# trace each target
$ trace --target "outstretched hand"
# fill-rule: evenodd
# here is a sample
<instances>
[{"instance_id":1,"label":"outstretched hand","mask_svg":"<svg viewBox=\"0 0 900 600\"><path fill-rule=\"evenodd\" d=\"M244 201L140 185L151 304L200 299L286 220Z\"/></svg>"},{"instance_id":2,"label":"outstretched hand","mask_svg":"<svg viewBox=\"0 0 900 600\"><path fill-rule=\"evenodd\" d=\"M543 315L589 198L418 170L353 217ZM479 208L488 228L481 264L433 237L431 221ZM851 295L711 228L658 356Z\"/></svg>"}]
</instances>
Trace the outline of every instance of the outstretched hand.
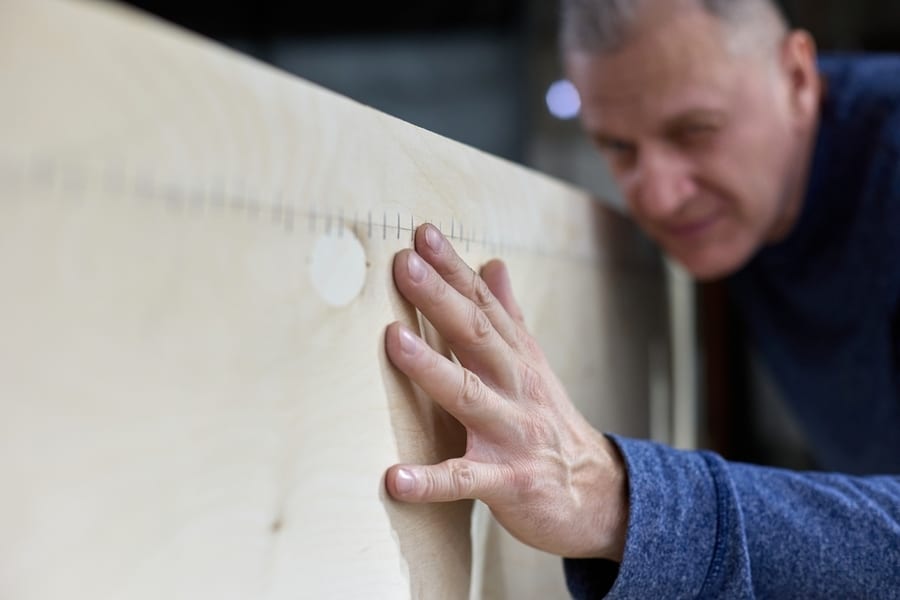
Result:
<instances>
[{"instance_id":1,"label":"outstretched hand","mask_svg":"<svg viewBox=\"0 0 900 600\"><path fill-rule=\"evenodd\" d=\"M485 501L501 524L518 539L542 550L567 557L595 557L622 560L628 511L626 476L622 460L613 444L591 426L574 407L533 337L525 329L523 316L513 296L505 264L491 260L478 275L456 254L449 241L432 225L422 225L415 233L415 249L398 252L394 262L394 279L401 294L416 306L448 343L461 364L452 361L430 348L422 339L398 322L388 326L385 347L391 362L467 428L466 455L434 465L396 465L387 470L386 487L393 498L407 502L444 502L470 498Z\"/></svg>"}]
</instances>

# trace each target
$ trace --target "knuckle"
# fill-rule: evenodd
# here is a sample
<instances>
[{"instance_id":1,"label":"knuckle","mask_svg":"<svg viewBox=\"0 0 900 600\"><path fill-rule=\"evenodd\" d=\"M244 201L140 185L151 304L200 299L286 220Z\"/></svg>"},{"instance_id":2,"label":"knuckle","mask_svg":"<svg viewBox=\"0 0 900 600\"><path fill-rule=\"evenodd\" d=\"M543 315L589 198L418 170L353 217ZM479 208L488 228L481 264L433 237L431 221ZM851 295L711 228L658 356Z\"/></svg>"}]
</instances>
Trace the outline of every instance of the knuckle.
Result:
<instances>
[{"instance_id":1,"label":"knuckle","mask_svg":"<svg viewBox=\"0 0 900 600\"><path fill-rule=\"evenodd\" d=\"M421 359L421 369L430 376L430 374L438 373L442 365L441 364L442 357L425 344L426 348L424 353L424 358Z\"/></svg>"},{"instance_id":2,"label":"knuckle","mask_svg":"<svg viewBox=\"0 0 900 600\"><path fill-rule=\"evenodd\" d=\"M547 423L542 419L533 417L526 419L520 428L521 436L521 442L532 447L543 447L552 436L548 429Z\"/></svg>"},{"instance_id":3,"label":"knuckle","mask_svg":"<svg viewBox=\"0 0 900 600\"><path fill-rule=\"evenodd\" d=\"M527 497L533 494L539 488L538 483L538 479L536 471L531 465L524 465L519 468L515 469L508 475L511 487L519 497Z\"/></svg>"},{"instance_id":4,"label":"knuckle","mask_svg":"<svg viewBox=\"0 0 900 600\"><path fill-rule=\"evenodd\" d=\"M429 287L428 296L430 303L438 305L444 303L449 294L449 286L441 277L432 277L429 282Z\"/></svg>"},{"instance_id":5,"label":"knuckle","mask_svg":"<svg viewBox=\"0 0 900 600\"><path fill-rule=\"evenodd\" d=\"M421 478L421 485L417 488L418 496L419 498L430 499L435 497L439 493L440 487L438 480L434 472L430 469L424 471L424 477Z\"/></svg>"},{"instance_id":6,"label":"knuckle","mask_svg":"<svg viewBox=\"0 0 900 600\"><path fill-rule=\"evenodd\" d=\"M488 286L481 276L474 272L472 272L472 283L471 287L472 291L472 300L480 309L485 310L492 306L494 302L494 297Z\"/></svg>"},{"instance_id":7,"label":"knuckle","mask_svg":"<svg viewBox=\"0 0 900 600\"><path fill-rule=\"evenodd\" d=\"M535 338L524 330L520 330L518 334L517 345L527 356L534 358L539 358L543 356L542 350Z\"/></svg>"},{"instance_id":8,"label":"knuckle","mask_svg":"<svg viewBox=\"0 0 900 600\"><path fill-rule=\"evenodd\" d=\"M457 395L456 403L459 408L465 412L469 412L483 403L486 395L486 391L483 383L478 376L468 370L463 370L463 377Z\"/></svg>"},{"instance_id":9,"label":"knuckle","mask_svg":"<svg viewBox=\"0 0 900 600\"><path fill-rule=\"evenodd\" d=\"M493 331L493 325L487 316L481 309L474 305L470 308L468 320L469 324L468 330L470 333L470 342L474 345L482 345L487 343L490 338Z\"/></svg>"},{"instance_id":10,"label":"knuckle","mask_svg":"<svg viewBox=\"0 0 900 600\"><path fill-rule=\"evenodd\" d=\"M472 496L476 486L476 478L475 473L469 464L462 462L455 462L450 464L449 469L450 478L452 491L455 496L462 498Z\"/></svg>"},{"instance_id":11,"label":"knuckle","mask_svg":"<svg viewBox=\"0 0 900 600\"><path fill-rule=\"evenodd\" d=\"M526 398L537 401L541 401L547 396L547 383L545 378L541 372L533 366L527 363L523 363L520 372L520 383L519 387L520 391Z\"/></svg>"},{"instance_id":12,"label":"knuckle","mask_svg":"<svg viewBox=\"0 0 900 600\"><path fill-rule=\"evenodd\" d=\"M458 282L465 274L469 270L467 265L454 253L448 255L446 262L443 267L445 273L448 279Z\"/></svg>"}]
</instances>

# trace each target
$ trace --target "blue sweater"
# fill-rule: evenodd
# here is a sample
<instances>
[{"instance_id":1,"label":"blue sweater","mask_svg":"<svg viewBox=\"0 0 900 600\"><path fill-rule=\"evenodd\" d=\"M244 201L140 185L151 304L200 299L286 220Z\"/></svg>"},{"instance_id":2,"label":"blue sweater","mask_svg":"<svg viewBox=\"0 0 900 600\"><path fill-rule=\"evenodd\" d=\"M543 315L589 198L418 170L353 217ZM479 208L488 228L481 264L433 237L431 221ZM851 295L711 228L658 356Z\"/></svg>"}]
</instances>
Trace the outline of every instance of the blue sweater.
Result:
<instances>
[{"instance_id":1,"label":"blue sweater","mask_svg":"<svg viewBox=\"0 0 900 600\"><path fill-rule=\"evenodd\" d=\"M622 566L599 560L565 560L569 590L579 598L639 598L900 598L900 214L900 57L834 57L823 59L820 66L828 84L808 188L801 215L787 239L762 250L728 283L755 345L760 349L807 434L821 466L834 473L803 473L727 462L713 453L677 451L651 442L612 437L622 451L629 474L630 516Z\"/></svg>"}]
</instances>

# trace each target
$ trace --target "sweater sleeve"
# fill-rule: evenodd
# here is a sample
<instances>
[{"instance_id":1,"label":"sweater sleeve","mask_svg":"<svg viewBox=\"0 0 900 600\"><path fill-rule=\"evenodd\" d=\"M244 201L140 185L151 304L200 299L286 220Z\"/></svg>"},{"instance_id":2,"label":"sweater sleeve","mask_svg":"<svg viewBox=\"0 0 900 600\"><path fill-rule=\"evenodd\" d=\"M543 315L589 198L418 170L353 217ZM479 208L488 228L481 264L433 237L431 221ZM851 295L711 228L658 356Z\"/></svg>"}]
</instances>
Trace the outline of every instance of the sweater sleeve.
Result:
<instances>
[{"instance_id":1,"label":"sweater sleeve","mask_svg":"<svg viewBox=\"0 0 900 600\"><path fill-rule=\"evenodd\" d=\"M900 591L900 476L854 477L822 473L803 473L727 462L714 453L678 451L656 443L611 436L622 452L628 469L630 510L624 558L617 572L607 562L588 559L566 559L564 564L570 592L576 598L622 598L762 598L778 597L813 598L849 597L888 598Z\"/></svg>"}]
</instances>

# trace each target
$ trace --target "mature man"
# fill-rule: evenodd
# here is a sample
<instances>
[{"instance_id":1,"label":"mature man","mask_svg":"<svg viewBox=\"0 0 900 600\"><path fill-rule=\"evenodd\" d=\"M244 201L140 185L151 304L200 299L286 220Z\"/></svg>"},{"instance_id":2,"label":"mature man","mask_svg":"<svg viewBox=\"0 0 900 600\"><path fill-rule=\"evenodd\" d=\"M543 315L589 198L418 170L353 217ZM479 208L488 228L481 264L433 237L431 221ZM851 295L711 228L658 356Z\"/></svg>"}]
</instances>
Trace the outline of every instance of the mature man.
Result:
<instances>
[{"instance_id":1,"label":"mature man","mask_svg":"<svg viewBox=\"0 0 900 600\"><path fill-rule=\"evenodd\" d=\"M897 597L900 593L900 223L900 59L833 58L817 63L813 40L804 32L789 30L770 0L566 0L563 13L563 39L567 69L582 97L584 126L608 160L636 221L672 256L700 279L727 277L751 332L813 443L821 466L836 473L802 473L730 463L709 452L680 452L651 442L600 435L579 416L524 328L502 264L493 261L475 278L433 226L418 230L415 249L396 256L396 285L449 340L462 366L446 361L397 323L389 327L386 342L390 360L466 426L469 438L466 456L433 466L399 465L388 470L387 487L394 498L418 503L480 497L509 531L531 545L565 556L570 590L578 597L800 597Z\"/></svg>"}]
</instances>

